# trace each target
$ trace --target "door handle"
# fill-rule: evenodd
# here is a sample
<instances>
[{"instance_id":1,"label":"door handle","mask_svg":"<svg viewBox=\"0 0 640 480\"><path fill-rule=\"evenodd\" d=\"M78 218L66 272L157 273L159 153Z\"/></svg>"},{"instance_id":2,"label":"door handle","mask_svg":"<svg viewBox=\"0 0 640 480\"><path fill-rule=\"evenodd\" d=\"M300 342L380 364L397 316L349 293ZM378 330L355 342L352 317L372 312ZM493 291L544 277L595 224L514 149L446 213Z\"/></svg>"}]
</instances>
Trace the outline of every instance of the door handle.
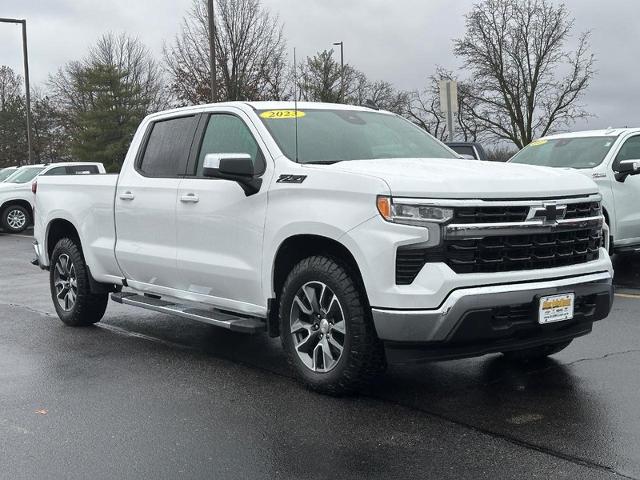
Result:
<instances>
[{"instance_id":1,"label":"door handle","mask_svg":"<svg viewBox=\"0 0 640 480\"><path fill-rule=\"evenodd\" d=\"M182 201L180 202L189 203L195 203L199 202L199 196L193 193L188 193L190 194L182 195L180 199Z\"/></svg>"},{"instance_id":2,"label":"door handle","mask_svg":"<svg viewBox=\"0 0 640 480\"><path fill-rule=\"evenodd\" d=\"M120 194L119 197L122 200L132 200L136 197L134 195L131 191L127 191L125 192Z\"/></svg>"}]
</instances>

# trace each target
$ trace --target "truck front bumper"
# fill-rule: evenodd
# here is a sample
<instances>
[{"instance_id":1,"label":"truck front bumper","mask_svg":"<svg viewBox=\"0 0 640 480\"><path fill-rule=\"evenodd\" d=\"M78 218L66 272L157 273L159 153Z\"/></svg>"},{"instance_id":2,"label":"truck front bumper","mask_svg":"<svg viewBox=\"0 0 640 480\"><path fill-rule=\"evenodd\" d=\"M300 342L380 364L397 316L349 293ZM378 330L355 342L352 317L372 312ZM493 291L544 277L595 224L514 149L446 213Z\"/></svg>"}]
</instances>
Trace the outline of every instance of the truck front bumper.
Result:
<instances>
[{"instance_id":1,"label":"truck front bumper","mask_svg":"<svg viewBox=\"0 0 640 480\"><path fill-rule=\"evenodd\" d=\"M609 313L614 299L611 273L607 271L582 276L541 281L457 289L451 292L439 308L433 309L410 310L373 308L372 314L378 336L385 343L388 363L410 363L433 360L459 358L562 342L590 332L593 322L605 318ZM543 325L538 324L538 300L542 296L571 292L575 294L574 316L572 320Z\"/></svg>"}]
</instances>

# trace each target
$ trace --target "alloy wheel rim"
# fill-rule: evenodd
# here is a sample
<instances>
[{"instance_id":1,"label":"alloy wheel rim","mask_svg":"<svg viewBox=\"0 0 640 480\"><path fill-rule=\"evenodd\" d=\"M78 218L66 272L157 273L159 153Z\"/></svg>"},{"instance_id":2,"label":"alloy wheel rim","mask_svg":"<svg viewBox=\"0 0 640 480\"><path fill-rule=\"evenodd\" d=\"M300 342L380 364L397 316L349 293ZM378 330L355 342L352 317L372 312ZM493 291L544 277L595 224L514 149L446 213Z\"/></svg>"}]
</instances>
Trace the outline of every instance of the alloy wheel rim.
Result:
<instances>
[{"instance_id":1,"label":"alloy wheel rim","mask_svg":"<svg viewBox=\"0 0 640 480\"><path fill-rule=\"evenodd\" d=\"M61 254L55 264L54 273L54 284L56 292L56 297L59 305L64 311L68 311L72 310L76 302L77 294L77 279L74 265L67 254Z\"/></svg>"},{"instance_id":2,"label":"alloy wheel rim","mask_svg":"<svg viewBox=\"0 0 640 480\"><path fill-rule=\"evenodd\" d=\"M13 229L20 229L24 227L26 223L26 215L22 210L18 209L14 209L9 212L7 216L7 222L9 226Z\"/></svg>"},{"instance_id":3,"label":"alloy wheel rim","mask_svg":"<svg viewBox=\"0 0 640 480\"><path fill-rule=\"evenodd\" d=\"M304 284L295 294L290 313L290 330L295 350L299 358L306 367L313 372L326 373L336 367L343 353L346 339L346 325L344 313L340 301L334 292L324 283L317 281L312 281Z\"/></svg>"}]
</instances>

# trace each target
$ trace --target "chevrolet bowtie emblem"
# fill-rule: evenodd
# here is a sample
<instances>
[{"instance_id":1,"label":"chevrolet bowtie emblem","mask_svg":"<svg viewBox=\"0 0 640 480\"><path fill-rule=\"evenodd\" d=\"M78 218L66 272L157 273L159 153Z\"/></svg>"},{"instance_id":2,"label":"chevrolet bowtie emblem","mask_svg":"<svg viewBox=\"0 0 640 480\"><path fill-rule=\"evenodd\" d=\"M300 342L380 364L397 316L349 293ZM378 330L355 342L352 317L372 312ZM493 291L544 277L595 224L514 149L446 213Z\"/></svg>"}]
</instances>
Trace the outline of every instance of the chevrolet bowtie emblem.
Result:
<instances>
[{"instance_id":1,"label":"chevrolet bowtie emblem","mask_svg":"<svg viewBox=\"0 0 640 480\"><path fill-rule=\"evenodd\" d=\"M543 204L543 206L534 208L533 216L532 214L531 217L533 219L542 219L546 223L555 223L559 220L564 218L566 214L567 209L567 205L547 204Z\"/></svg>"}]
</instances>

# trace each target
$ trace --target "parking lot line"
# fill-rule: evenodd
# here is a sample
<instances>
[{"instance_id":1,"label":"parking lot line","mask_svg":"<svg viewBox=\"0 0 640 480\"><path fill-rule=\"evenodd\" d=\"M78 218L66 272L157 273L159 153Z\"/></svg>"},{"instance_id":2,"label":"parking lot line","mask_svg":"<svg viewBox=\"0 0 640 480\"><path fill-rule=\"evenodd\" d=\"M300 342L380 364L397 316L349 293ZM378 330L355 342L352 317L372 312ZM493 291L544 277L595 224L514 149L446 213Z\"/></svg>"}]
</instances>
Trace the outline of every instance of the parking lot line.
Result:
<instances>
[{"instance_id":1,"label":"parking lot line","mask_svg":"<svg viewBox=\"0 0 640 480\"><path fill-rule=\"evenodd\" d=\"M631 294L621 293L617 293L614 295L623 298L640 299L640 294Z\"/></svg>"},{"instance_id":2,"label":"parking lot line","mask_svg":"<svg viewBox=\"0 0 640 480\"><path fill-rule=\"evenodd\" d=\"M15 237L26 238L33 239L33 235L27 235L15 234L11 234L11 237Z\"/></svg>"}]
</instances>

